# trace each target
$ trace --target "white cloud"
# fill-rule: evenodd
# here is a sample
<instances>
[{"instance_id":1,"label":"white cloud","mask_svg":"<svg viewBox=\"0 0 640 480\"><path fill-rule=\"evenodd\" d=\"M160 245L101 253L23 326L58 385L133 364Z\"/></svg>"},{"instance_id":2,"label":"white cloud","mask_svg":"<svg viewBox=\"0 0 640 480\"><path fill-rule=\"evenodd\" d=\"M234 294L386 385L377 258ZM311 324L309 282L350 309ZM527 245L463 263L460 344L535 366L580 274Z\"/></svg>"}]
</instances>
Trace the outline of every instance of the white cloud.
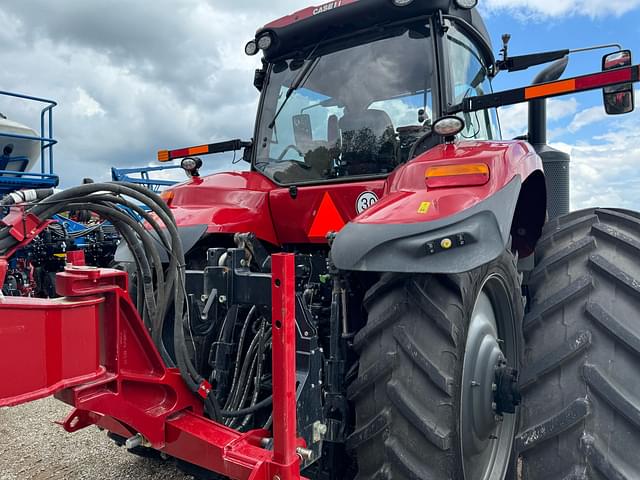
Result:
<instances>
[{"instance_id":1,"label":"white cloud","mask_svg":"<svg viewBox=\"0 0 640 480\"><path fill-rule=\"evenodd\" d=\"M485 0L480 2L482 9L489 12L494 11L508 11L523 19L546 17L560 17L576 15L582 15L591 17L620 16L640 6L640 0Z\"/></svg>"},{"instance_id":2,"label":"white cloud","mask_svg":"<svg viewBox=\"0 0 640 480\"><path fill-rule=\"evenodd\" d=\"M600 122L609 118L602 105L591 107L577 113L567 128L571 133L575 133L589 125Z\"/></svg>"},{"instance_id":3,"label":"white cloud","mask_svg":"<svg viewBox=\"0 0 640 480\"><path fill-rule=\"evenodd\" d=\"M527 133L528 129L528 103L522 103L513 106L503 107L499 109L500 120L503 136L507 140ZM573 97L566 99L550 99L547 103L547 117L549 122L553 122L562 119L575 113L578 108L578 101Z\"/></svg>"},{"instance_id":4,"label":"white cloud","mask_svg":"<svg viewBox=\"0 0 640 480\"><path fill-rule=\"evenodd\" d=\"M551 145L571 155L571 199L572 209L577 209L597 206L604 207L616 207L640 210L640 178L637 173L640 160L640 116L635 114L616 120L612 120L603 134L593 138L593 143L580 143L574 144L560 143Z\"/></svg>"},{"instance_id":5,"label":"white cloud","mask_svg":"<svg viewBox=\"0 0 640 480\"><path fill-rule=\"evenodd\" d=\"M77 99L72 103L71 110L74 115L82 117L89 118L96 116L104 116L106 112L102 107L99 102L86 92L83 88L78 87L76 88L77 94Z\"/></svg>"}]
</instances>

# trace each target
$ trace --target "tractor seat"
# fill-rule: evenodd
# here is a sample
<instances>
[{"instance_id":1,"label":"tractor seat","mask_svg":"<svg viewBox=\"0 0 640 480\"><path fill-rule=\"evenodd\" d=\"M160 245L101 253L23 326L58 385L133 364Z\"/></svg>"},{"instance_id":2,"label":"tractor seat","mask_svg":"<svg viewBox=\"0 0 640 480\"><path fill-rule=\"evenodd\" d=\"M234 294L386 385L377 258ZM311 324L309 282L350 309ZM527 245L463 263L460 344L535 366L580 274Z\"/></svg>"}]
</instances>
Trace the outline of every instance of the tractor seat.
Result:
<instances>
[{"instance_id":1,"label":"tractor seat","mask_svg":"<svg viewBox=\"0 0 640 480\"><path fill-rule=\"evenodd\" d=\"M396 165L398 143L393 122L387 113L381 110L369 109L364 111L352 112L346 112L339 122L342 133L342 161L349 175L375 174L391 172Z\"/></svg>"}]
</instances>

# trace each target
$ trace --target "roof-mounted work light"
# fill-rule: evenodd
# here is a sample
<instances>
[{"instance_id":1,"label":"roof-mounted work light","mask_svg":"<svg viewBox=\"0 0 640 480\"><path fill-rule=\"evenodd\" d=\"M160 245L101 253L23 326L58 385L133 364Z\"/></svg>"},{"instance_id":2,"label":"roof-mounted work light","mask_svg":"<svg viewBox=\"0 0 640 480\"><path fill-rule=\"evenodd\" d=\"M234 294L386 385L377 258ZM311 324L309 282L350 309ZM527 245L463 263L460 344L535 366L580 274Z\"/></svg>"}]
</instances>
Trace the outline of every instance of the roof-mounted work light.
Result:
<instances>
[{"instance_id":1,"label":"roof-mounted work light","mask_svg":"<svg viewBox=\"0 0 640 480\"><path fill-rule=\"evenodd\" d=\"M273 39L272 35L269 34L265 34L260 37L257 41L257 45L259 49L263 50L267 50L271 47L273 43Z\"/></svg>"},{"instance_id":2,"label":"roof-mounted work light","mask_svg":"<svg viewBox=\"0 0 640 480\"><path fill-rule=\"evenodd\" d=\"M246 55L251 56L253 56L257 54L259 50L258 43L254 40L252 40L247 43L245 47L245 51Z\"/></svg>"},{"instance_id":3,"label":"roof-mounted work light","mask_svg":"<svg viewBox=\"0 0 640 480\"><path fill-rule=\"evenodd\" d=\"M460 8L465 9L471 9L477 6L478 2L478 0L455 0L456 5Z\"/></svg>"}]
</instances>

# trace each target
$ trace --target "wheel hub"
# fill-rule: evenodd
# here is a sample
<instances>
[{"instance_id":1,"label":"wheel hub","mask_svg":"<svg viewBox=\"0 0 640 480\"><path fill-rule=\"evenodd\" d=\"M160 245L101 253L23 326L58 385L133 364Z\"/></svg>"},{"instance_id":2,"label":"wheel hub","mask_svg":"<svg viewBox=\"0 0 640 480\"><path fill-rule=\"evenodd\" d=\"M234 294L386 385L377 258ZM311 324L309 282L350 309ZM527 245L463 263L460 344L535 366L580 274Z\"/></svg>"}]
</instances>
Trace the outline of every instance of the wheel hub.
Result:
<instances>
[{"instance_id":1,"label":"wheel hub","mask_svg":"<svg viewBox=\"0 0 640 480\"><path fill-rule=\"evenodd\" d=\"M507 414L515 413L520 401L520 395L518 389L518 372L508 365L509 357L516 358L515 342L512 327L504 327L514 321L509 306L503 303L508 302L506 289L499 289L502 295L491 292L492 283L488 281L478 298L470 319L464 358L461 394L461 441L465 478L476 480L504 480L509 462L516 425L516 416Z\"/></svg>"},{"instance_id":2,"label":"wheel hub","mask_svg":"<svg viewBox=\"0 0 640 480\"><path fill-rule=\"evenodd\" d=\"M509 367L504 357L495 368L495 392L494 399L496 407L495 410L498 415L509 414L516 414L516 407L520 405L521 401L521 395L518 384L518 370Z\"/></svg>"}]
</instances>

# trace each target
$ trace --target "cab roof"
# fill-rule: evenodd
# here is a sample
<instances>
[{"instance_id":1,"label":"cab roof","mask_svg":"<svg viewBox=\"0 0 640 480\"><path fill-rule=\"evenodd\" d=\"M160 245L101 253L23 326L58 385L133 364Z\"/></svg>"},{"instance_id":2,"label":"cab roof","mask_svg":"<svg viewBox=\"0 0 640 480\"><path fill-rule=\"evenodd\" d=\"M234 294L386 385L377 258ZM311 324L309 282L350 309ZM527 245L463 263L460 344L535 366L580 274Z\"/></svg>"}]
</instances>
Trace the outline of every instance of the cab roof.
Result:
<instances>
[{"instance_id":1,"label":"cab roof","mask_svg":"<svg viewBox=\"0 0 640 480\"><path fill-rule=\"evenodd\" d=\"M491 41L483 21L475 8L470 10L458 8L453 0L416 0L405 6L396 6L392 0L336 0L317 6L312 6L276 20L257 30L256 39L270 32L274 40L272 46L264 52L265 59L270 62L288 57L299 56L309 48L319 43L346 36L375 27L431 15L440 10L446 15L457 17L472 25L490 48Z\"/></svg>"}]
</instances>

